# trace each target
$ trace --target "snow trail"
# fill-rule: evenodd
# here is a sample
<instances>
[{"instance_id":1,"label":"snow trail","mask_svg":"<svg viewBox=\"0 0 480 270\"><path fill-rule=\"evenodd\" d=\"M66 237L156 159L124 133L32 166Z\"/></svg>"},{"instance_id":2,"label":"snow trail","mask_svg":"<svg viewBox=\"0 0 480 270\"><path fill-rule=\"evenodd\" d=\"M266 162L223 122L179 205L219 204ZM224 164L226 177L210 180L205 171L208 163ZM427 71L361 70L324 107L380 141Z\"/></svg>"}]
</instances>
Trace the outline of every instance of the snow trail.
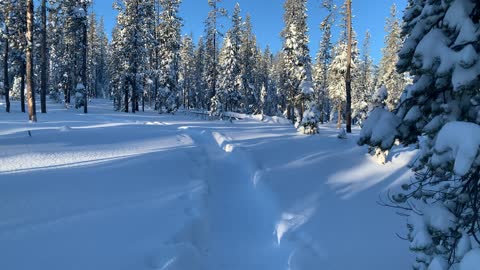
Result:
<instances>
[{"instance_id":1,"label":"snow trail","mask_svg":"<svg viewBox=\"0 0 480 270\"><path fill-rule=\"evenodd\" d=\"M209 251L206 258L206 269L285 269L286 261L279 260L279 253L288 254L277 245L274 234L276 217L278 212L272 200L260 186L255 186L255 180L258 176L259 166L252 161L242 149L233 147L228 137L216 132L188 130L188 134L196 144L204 149L209 166L205 169L209 172L206 179L208 190L206 214L209 226ZM240 253L245 259L239 264L238 257Z\"/></svg>"}]
</instances>

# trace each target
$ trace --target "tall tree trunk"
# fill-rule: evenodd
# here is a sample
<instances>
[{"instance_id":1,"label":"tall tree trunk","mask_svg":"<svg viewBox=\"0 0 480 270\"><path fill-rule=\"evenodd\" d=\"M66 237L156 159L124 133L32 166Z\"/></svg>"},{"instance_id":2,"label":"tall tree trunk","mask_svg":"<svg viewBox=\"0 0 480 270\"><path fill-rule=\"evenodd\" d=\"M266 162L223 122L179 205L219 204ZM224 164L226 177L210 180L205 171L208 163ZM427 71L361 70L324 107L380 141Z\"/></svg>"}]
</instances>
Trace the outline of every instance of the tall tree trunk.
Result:
<instances>
[{"instance_id":1,"label":"tall tree trunk","mask_svg":"<svg viewBox=\"0 0 480 270\"><path fill-rule=\"evenodd\" d=\"M5 45L4 52L4 89L6 108L6 112L10 114L10 98L9 93L10 95L9 75L9 67L8 63L9 59L9 39L8 37L9 29L7 24L5 27L6 36L5 34L5 42L4 47Z\"/></svg>"},{"instance_id":2,"label":"tall tree trunk","mask_svg":"<svg viewBox=\"0 0 480 270\"><path fill-rule=\"evenodd\" d=\"M338 114L338 120L337 127L339 130L342 126L342 105L340 102L337 106Z\"/></svg>"},{"instance_id":3,"label":"tall tree trunk","mask_svg":"<svg viewBox=\"0 0 480 270\"><path fill-rule=\"evenodd\" d=\"M124 89L124 108L125 106L124 111L125 113L129 113L129 90L128 85L130 85L126 83L123 85Z\"/></svg>"},{"instance_id":4,"label":"tall tree trunk","mask_svg":"<svg viewBox=\"0 0 480 270\"><path fill-rule=\"evenodd\" d=\"M347 133L352 133L352 108L351 110L352 102L352 98L351 94L352 90L351 85L351 74L352 40L352 13L351 0L347 0L347 32L348 36L347 55L347 60L346 83L346 127Z\"/></svg>"},{"instance_id":5,"label":"tall tree trunk","mask_svg":"<svg viewBox=\"0 0 480 270\"><path fill-rule=\"evenodd\" d=\"M34 5L33 0L27 0L27 31L26 36L27 40L26 59L26 75L28 103L29 119L30 121L35 122L37 121L36 112L35 98L34 87L34 77L33 54L33 35L34 13Z\"/></svg>"},{"instance_id":6,"label":"tall tree trunk","mask_svg":"<svg viewBox=\"0 0 480 270\"><path fill-rule=\"evenodd\" d=\"M82 43L83 43L82 50L82 79L84 86L83 92L84 106L84 114L88 114L88 92L89 92L87 80L87 61L88 35L88 29L87 31L88 25L88 19L86 15L85 14L85 19L84 17L82 28L83 26ZM87 5L88 4L84 3L84 10L87 11Z\"/></svg>"},{"instance_id":7,"label":"tall tree trunk","mask_svg":"<svg viewBox=\"0 0 480 270\"><path fill-rule=\"evenodd\" d=\"M42 34L41 47L41 77L40 75L41 83L40 95L41 103L41 113L47 113L46 101L47 89L47 19L46 4L46 0L42 0L41 7Z\"/></svg>"},{"instance_id":8,"label":"tall tree trunk","mask_svg":"<svg viewBox=\"0 0 480 270\"><path fill-rule=\"evenodd\" d=\"M26 64L24 60L22 60L20 64L20 77L21 75L20 90L21 112L25 113L26 112L25 107L25 86L26 68Z\"/></svg>"}]
</instances>

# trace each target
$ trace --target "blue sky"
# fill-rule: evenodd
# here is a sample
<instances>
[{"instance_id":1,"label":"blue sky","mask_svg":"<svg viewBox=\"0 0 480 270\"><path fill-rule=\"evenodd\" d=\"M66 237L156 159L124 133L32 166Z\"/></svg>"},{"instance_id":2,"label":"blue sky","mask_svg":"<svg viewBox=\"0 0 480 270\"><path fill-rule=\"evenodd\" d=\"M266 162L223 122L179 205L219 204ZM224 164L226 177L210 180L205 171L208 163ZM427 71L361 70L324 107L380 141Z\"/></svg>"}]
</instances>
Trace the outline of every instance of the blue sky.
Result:
<instances>
[{"instance_id":1,"label":"blue sky","mask_svg":"<svg viewBox=\"0 0 480 270\"><path fill-rule=\"evenodd\" d=\"M231 11L237 1L240 3L244 16L247 12L251 15L254 29L259 44L263 47L269 45L273 51L277 51L281 48L282 42L280 37L280 33L284 25L282 20L284 0L224 0L221 5ZM355 31L358 33L360 44L363 40L365 31L368 29L372 34L372 55L376 63L381 57L381 47L382 49L385 33L384 28L385 20L389 15L389 11L392 4L396 3L399 11L400 18L406 5L407 0L353 0L354 24ZM183 0L180 13L184 21L183 33L193 33L195 40L203 34L203 23L208 12L208 7L207 0ZM309 6L310 47L313 56L316 53L321 36L319 25L326 14L321 9L321 0L309 0L308 8ZM109 33L115 24L115 13L112 9L113 0L95 0L94 5L94 9L97 14L104 17L107 30ZM224 20L225 24L225 31L228 27L228 20ZM337 4L341 4L342 0L336 0Z\"/></svg>"}]
</instances>

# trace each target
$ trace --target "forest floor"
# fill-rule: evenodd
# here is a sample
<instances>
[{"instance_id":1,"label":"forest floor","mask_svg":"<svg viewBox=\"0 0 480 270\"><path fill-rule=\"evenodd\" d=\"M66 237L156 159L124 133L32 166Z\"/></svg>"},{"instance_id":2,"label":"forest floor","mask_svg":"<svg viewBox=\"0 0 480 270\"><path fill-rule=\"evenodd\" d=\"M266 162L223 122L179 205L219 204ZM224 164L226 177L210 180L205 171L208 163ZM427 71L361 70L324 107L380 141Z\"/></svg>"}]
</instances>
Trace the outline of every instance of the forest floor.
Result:
<instances>
[{"instance_id":1,"label":"forest floor","mask_svg":"<svg viewBox=\"0 0 480 270\"><path fill-rule=\"evenodd\" d=\"M415 155L413 150L398 147L391 155L388 165L378 165L367 153L367 148L357 146L358 129L344 141L337 138L338 130L325 125L317 136L300 136L292 126L253 120L225 121L209 121L183 114L173 115L160 115L154 112L131 114L113 112L110 101L93 99L88 116L74 109L66 110L60 105L50 104L48 114L39 116L39 122L31 125L13 103L14 113L4 113L4 105L0 104L0 269L17 270L35 269L68 270L189 270L272 269L311 270L315 269L334 270L357 269L363 270L408 269L413 260L408 251L408 243L398 237L406 234L405 218L397 215L394 210L379 205L378 201L385 193L411 177L407 165Z\"/></svg>"}]
</instances>

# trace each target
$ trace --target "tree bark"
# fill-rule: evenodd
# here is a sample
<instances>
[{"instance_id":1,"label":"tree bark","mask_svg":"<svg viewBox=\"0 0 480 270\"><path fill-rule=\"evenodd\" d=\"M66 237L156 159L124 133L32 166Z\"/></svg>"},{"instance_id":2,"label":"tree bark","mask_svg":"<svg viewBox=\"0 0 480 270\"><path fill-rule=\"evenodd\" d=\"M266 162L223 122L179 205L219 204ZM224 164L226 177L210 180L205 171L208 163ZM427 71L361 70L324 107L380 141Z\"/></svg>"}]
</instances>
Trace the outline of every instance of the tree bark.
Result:
<instances>
[{"instance_id":1,"label":"tree bark","mask_svg":"<svg viewBox=\"0 0 480 270\"><path fill-rule=\"evenodd\" d=\"M346 129L347 133L352 133L352 112L351 105L352 107L351 84L351 74L352 40L352 15L351 0L347 0L347 31L348 35L347 56L347 60L346 83Z\"/></svg>"},{"instance_id":2,"label":"tree bark","mask_svg":"<svg viewBox=\"0 0 480 270\"><path fill-rule=\"evenodd\" d=\"M26 59L26 72L27 92L29 119L30 121L35 122L37 121L36 113L36 109L34 87L34 77L33 54L33 35L34 13L34 5L33 0L27 0L27 31L26 36L27 40Z\"/></svg>"},{"instance_id":3,"label":"tree bark","mask_svg":"<svg viewBox=\"0 0 480 270\"><path fill-rule=\"evenodd\" d=\"M4 47L5 45L4 52L4 89L6 108L6 112L10 114L10 98L9 93L10 95L9 74L8 70L9 66L8 64L9 58L9 40L8 35L9 31L8 26L7 24L5 27L6 34Z\"/></svg>"},{"instance_id":4,"label":"tree bark","mask_svg":"<svg viewBox=\"0 0 480 270\"><path fill-rule=\"evenodd\" d=\"M82 44L83 42L82 51L82 79L84 86L83 92L84 106L84 114L88 114L88 93L89 91L87 81L87 60L88 54L87 56L88 40L88 19L86 15L83 21L82 30L83 34L82 35ZM87 5L85 2L83 5L84 10L87 11Z\"/></svg>"},{"instance_id":5,"label":"tree bark","mask_svg":"<svg viewBox=\"0 0 480 270\"><path fill-rule=\"evenodd\" d=\"M20 98L21 112L24 113L26 112L25 105L25 86L26 68L26 64L24 60L22 60L20 64L20 75L21 79L20 86Z\"/></svg>"},{"instance_id":6,"label":"tree bark","mask_svg":"<svg viewBox=\"0 0 480 270\"><path fill-rule=\"evenodd\" d=\"M339 130L342 126L342 105L340 102L337 106L338 114L338 120L337 127Z\"/></svg>"},{"instance_id":7,"label":"tree bark","mask_svg":"<svg viewBox=\"0 0 480 270\"><path fill-rule=\"evenodd\" d=\"M40 97L41 101L41 113L47 113L46 99L47 91L47 19L46 4L46 0L42 0L41 7L42 34L41 47L41 77L40 75L41 83Z\"/></svg>"}]
</instances>

